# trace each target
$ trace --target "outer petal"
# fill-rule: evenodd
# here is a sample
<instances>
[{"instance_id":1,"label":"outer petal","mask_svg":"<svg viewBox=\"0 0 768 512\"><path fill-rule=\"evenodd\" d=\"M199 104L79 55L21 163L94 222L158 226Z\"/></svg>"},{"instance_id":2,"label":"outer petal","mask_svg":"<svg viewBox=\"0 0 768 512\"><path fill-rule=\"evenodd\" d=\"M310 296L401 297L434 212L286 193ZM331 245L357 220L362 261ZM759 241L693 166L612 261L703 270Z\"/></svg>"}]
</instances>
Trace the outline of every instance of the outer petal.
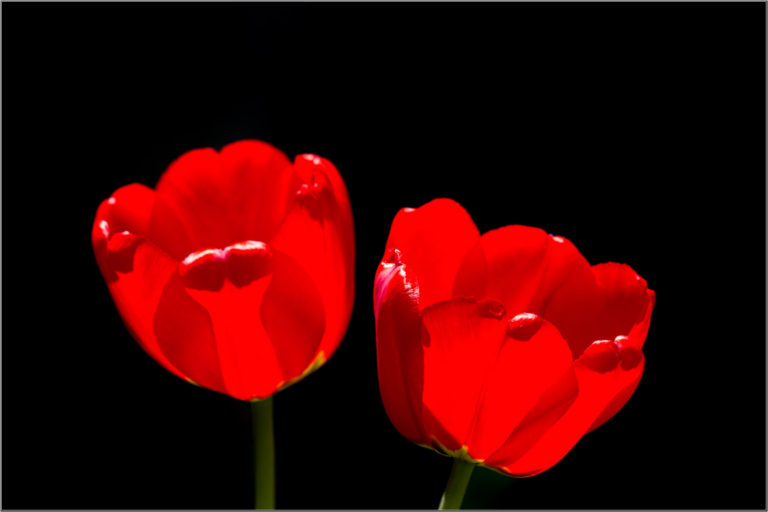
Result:
<instances>
[{"instance_id":1,"label":"outer petal","mask_svg":"<svg viewBox=\"0 0 768 512\"><path fill-rule=\"evenodd\" d=\"M300 376L317 354L324 329L324 317L321 299L311 279L301 267L289 257L274 250L270 256L248 260L232 250L239 246L248 248L248 244L237 244L224 251L202 251L199 256L189 256L182 268L170 281L163 294L163 300L157 310L154 326L161 347L171 361L200 385L246 400L267 397L287 383Z\"/></svg>"},{"instance_id":2,"label":"outer petal","mask_svg":"<svg viewBox=\"0 0 768 512\"><path fill-rule=\"evenodd\" d=\"M158 196L155 191L141 184L130 184L115 191L109 199L104 202L97 216L98 220L106 220L113 233L127 231L149 241L175 259L179 261L195 248L185 226L180 221L175 211L162 196Z\"/></svg>"},{"instance_id":3,"label":"outer petal","mask_svg":"<svg viewBox=\"0 0 768 512\"><path fill-rule=\"evenodd\" d=\"M611 340L620 335L629 336L631 343L641 349L650 323L650 316L655 300L654 292L648 289L646 282L627 265L614 263L593 266L589 275L581 275L569 280L554 293L545 307L542 315L557 326L571 346L574 353L577 357L595 340L607 339Z\"/></svg>"},{"instance_id":4,"label":"outer petal","mask_svg":"<svg viewBox=\"0 0 768 512\"><path fill-rule=\"evenodd\" d=\"M418 277L420 285L420 307L423 309L432 304L452 297L453 279L467 251L475 244L480 235L469 214L457 203L449 199L436 199L417 209L406 208L399 211L394 220L386 246L386 253L398 249L402 260L409 265L410 272Z\"/></svg>"},{"instance_id":5,"label":"outer petal","mask_svg":"<svg viewBox=\"0 0 768 512\"><path fill-rule=\"evenodd\" d=\"M475 424L468 445L469 454L473 459L484 460L499 448L547 390L558 382L571 367L573 360L569 346L554 326L534 314L524 313L509 319L505 339L493 368L487 377Z\"/></svg>"},{"instance_id":6,"label":"outer petal","mask_svg":"<svg viewBox=\"0 0 768 512\"><path fill-rule=\"evenodd\" d=\"M219 155L214 149L193 150L179 157L162 176L156 188L157 193L167 201L167 206L181 222L189 234L195 249L210 247L224 247L242 240L270 240L278 228L287 211L294 191L293 183L295 179L290 163L283 153L268 144L257 141L241 141L224 147Z\"/></svg>"},{"instance_id":7,"label":"outer petal","mask_svg":"<svg viewBox=\"0 0 768 512\"><path fill-rule=\"evenodd\" d=\"M152 319L163 289L178 266L176 262L156 246L135 233L146 234L153 192L149 189L140 185L129 185L116 191L110 199L104 201L98 209L92 234L92 241L96 258L117 308L128 330L145 351L167 369L179 377L186 378L164 355L153 332Z\"/></svg>"},{"instance_id":8,"label":"outer petal","mask_svg":"<svg viewBox=\"0 0 768 512\"><path fill-rule=\"evenodd\" d=\"M477 412L486 377L494 367L503 343L507 325L503 306L495 301L480 301L464 298L457 298L432 305L423 311L422 318L429 335L424 347L424 366L423 413L425 430L448 450L457 450L465 446Z\"/></svg>"},{"instance_id":9,"label":"outer petal","mask_svg":"<svg viewBox=\"0 0 768 512\"><path fill-rule=\"evenodd\" d=\"M352 215L345 187L337 170L329 161L313 155L301 155L296 158L295 169L300 179L294 189L294 198L290 211L270 245L288 255L301 265L311 277L322 297L326 316L326 328L321 348L325 357L329 357L335 350L345 334L353 306L354 292L354 261L355 253Z\"/></svg>"},{"instance_id":10,"label":"outer petal","mask_svg":"<svg viewBox=\"0 0 768 512\"><path fill-rule=\"evenodd\" d=\"M374 294L374 307L376 323L377 358L379 385L383 403L390 420L403 436L414 442L421 444L429 444L429 438L425 435L422 425L422 409L421 400L424 383L424 357L422 344L423 328L419 312L419 288L417 283L409 277L407 266L401 263L384 261L380 265L375 277Z\"/></svg>"},{"instance_id":11,"label":"outer petal","mask_svg":"<svg viewBox=\"0 0 768 512\"><path fill-rule=\"evenodd\" d=\"M580 275L591 275L589 264L572 244L563 238L550 236L541 229L522 226L510 226L487 232L466 255L456 276L453 291L455 295L492 298L501 301L510 313L529 312L539 314L553 292L566 282Z\"/></svg>"},{"instance_id":12,"label":"outer petal","mask_svg":"<svg viewBox=\"0 0 768 512\"><path fill-rule=\"evenodd\" d=\"M642 374L644 363L642 353L634 347L613 341L597 341L591 345L573 365L573 376L579 392L570 404L568 398L574 389L574 380L566 378L549 390L543 400L544 406L537 406L512 434L502 448L485 462L515 476L531 476L547 469L557 463L589 429L594 422L611 403L629 387L636 386Z\"/></svg>"}]
</instances>

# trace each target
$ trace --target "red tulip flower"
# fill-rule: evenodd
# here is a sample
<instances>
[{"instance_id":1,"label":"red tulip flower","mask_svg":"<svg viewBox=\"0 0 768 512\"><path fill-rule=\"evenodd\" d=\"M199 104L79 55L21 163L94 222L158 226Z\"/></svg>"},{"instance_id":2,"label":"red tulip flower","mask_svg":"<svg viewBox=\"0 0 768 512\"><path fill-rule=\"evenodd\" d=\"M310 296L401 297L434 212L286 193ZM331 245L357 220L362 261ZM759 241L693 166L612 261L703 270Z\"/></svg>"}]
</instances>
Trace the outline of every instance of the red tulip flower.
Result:
<instances>
[{"instance_id":1,"label":"red tulip flower","mask_svg":"<svg viewBox=\"0 0 768 512\"><path fill-rule=\"evenodd\" d=\"M138 183L122 187L99 206L91 235L96 258L119 312L132 335L151 356L172 373L198 385L245 400L263 399L296 381L319 366L334 352L345 333L352 309L354 252L353 222L345 186L333 163L313 155L299 155L292 164L281 151L261 141L240 141L220 150L200 149L183 154L165 171L154 190Z\"/></svg>"},{"instance_id":2,"label":"red tulip flower","mask_svg":"<svg viewBox=\"0 0 768 512\"><path fill-rule=\"evenodd\" d=\"M515 477L536 475L557 463L583 435L607 421L627 402L639 383L645 365L642 350L656 296L628 265L609 263L591 266L568 240L531 227L509 226L480 235L465 209L449 199L437 199L417 209L404 208L396 215L375 280L374 298L380 391L391 423L409 440L468 462L482 464Z\"/></svg>"}]
</instances>

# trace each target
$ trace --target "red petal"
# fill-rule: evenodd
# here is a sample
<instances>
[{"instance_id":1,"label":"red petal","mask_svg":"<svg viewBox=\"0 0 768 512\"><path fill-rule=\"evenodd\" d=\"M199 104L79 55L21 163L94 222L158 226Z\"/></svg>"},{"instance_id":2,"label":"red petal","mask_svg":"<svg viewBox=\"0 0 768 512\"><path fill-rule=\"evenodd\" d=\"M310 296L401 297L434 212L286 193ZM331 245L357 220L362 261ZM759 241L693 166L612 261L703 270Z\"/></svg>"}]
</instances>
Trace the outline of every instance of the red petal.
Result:
<instances>
[{"instance_id":1,"label":"red petal","mask_svg":"<svg viewBox=\"0 0 768 512\"><path fill-rule=\"evenodd\" d=\"M591 345L573 365L573 373L578 384L578 395L563 414L564 404L568 403L568 389L574 387L564 379L548 392L549 403L537 406L536 412L514 431L503 447L486 462L515 476L530 476L546 470L558 462L590 428L595 421L618 397L623 396L628 388L634 388L641 377L644 365L642 354L634 347L618 347L615 342L601 341ZM634 361L636 366L624 363L625 356ZM549 406L549 419L542 419L546 414ZM565 399L552 400L558 394Z\"/></svg>"},{"instance_id":2,"label":"red petal","mask_svg":"<svg viewBox=\"0 0 768 512\"><path fill-rule=\"evenodd\" d=\"M485 389L469 445L469 456L479 460L485 459L500 447L524 417L534 406L545 391L558 382L571 366L573 360L570 348L555 327L536 315L525 313L516 316L509 321L506 338L496 361L486 380Z\"/></svg>"},{"instance_id":3,"label":"red petal","mask_svg":"<svg viewBox=\"0 0 768 512\"><path fill-rule=\"evenodd\" d=\"M127 231L146 239L150 239L149 232L150 217L155 198L155 191L141 184L132 184L120 188L113 193L109 201L111 205L109 210L110 224L114 232Z\"/></svg>"},{"instance_id":4,"label":"red petal","mask_svg":"<svg viewBox=\"0 0 768 512\"><path fill-rule=\"evenodd\" d=\"M152 242L159 248L179 261L193 250L194 246L188 234L187 229L179 220L177 215L164 199L156 194L154 190L139 184L133 184L122 187L114 192L111 197L102 204L97 215L98 220L107 220L112 233L127 231Z\"/></svg>"},{"instance_id":5,"label":"red petal","mask_svg":"<svg viewBox=\"0 0 768 512\"><path fill-rule=\"evenodd\" d=\"M420 307L423 309L435 303L452 297L453 281L457 271L466 253L479 238L479 233L470 216L459 204L449 199L436 199L416 209L406 208L399 211L393 222L385 252L390 253L395 249L399 250L403 261L409 265L410 272L418 277L420 285Z\"/></svg>"},{"instance_id":6,"label":"red petal","mask_svg":"<svg viewBox=\"0 0 768 512\"><path fill-rule=\"evenodd\" d=\"M132 184L122 187L114 192L110 198L102 202L98 208L92 232L92 242L97 261L107 282L111 282L117 278L113 270L109 269L107 245L112 235L126 231L143 238L148 238L148 232L149 218L154 200L154 191L140 184ZM131 254L123 264L130 264Z\"/></svg>"},{"instance_id":7,"label":"red petal","mask_svg":"<svg viewBox=\"0 0 768 512\"><path fill-rule=\"evenodd\" d=\"M193 252L183 260L179 268L179 272L183 287L200 290L215 291L220 290L224 283L226 276L226 267L225 254L222 249L207 249L199 251Z\"/></svg>"},{"instance_id":8,"label":"red petal","mask_svg":"<svg viewBox=\"0 0 768 512\"><path fill-rule=\"evenodd\" d=\"M256 141L242 141L224 147L220 154L211 149L201 149L188 152L175 161L162 176L156 188L158 195L167 200L167 207L160 213L167 215L166 209L173 211L189 233L195 249L211 247L221 248L242 240L269 240L277 230L286 213L291 197L291 182L294 178L293 171L285 155L275 148L265 143Z\"/></svg>"},{"instance_id":9,"label":"red petal","mask_svg":"<svg viewBox=\"0 0 768 512\"><path fill-rule=\"evenodd\" d=\"M178 213L164 196L156 194L150 218L149 237L155 244L178 261L182 261L185 257L201 247L194 241L191 228L184 223Z\"/></svg>"},{"instance_id":10,"label":"red petal","mask_svg":"<svg viewBox=\"0 0 768 512\"><path fill-rule=\"evenodd\" d=\"M287 255L275 251L273 258L273 269L272 280L263 298L260 311L261 320L274 348L283 376L280 386L300 376L315 359L318 353L322 349L321 342L324 338L325 318L322 299L310 276L304 268ZM264 398L266 394L256 394L256 398Z\"/></svg>"},{"instance_id":11,"label":"red petal","mask_svg":"<svg viewBox=\"0 0 768 512\"><path fill-rule=\"evenodd\" d=\"M473 299L456 298L431 305L423 311L422 318L429 335L424 348L424 387L423 391L424 423L426 432L435 436L439 442L449 450L456 450L465 445L480 403L481 393L488 374L495 365L504 340L507 327L504 308L500 303L493 301L477 301ZM442 428L448 434L448 438L438 437Z\"/></svg>"},{"instance_id":12,"label":"red petal","mask_svg":"<svg viewBox=\"0 0 768 512\"><path fill-rule=\"evenodd\" d=\"M118 238L118 243L111 243L114 252L115 246L120 245L133 253L130 271L124 272L128 265L117 268L116 279L108 284L111 293L118 310L132 335L148 354L173 373L183 378L186 378L168 359L159 346L153 327L153 318L164 288L176 270L178 264L150 242L133 240L126 236L122 241ZM125 246L123 242L131 242ZM114 257L109 259L114 262ZM135 246L131 250L130 245Z\"/></svg>"},{"instance_id":13,"label":"red petal","mask_svg":"<svg viewBox=\"0 0 768 512\"><path fill-rule=\"evenodd\" d=\"M211 318L207 310L190 296L185 288L183 279L177 272L171 278L163 292L154 316L154 332L160 348L169 360L197 384L223 393L227 392L223 377Z\"/></svg>"},{"instance_id":14,"label":"red petal","mask_svg":"<svg viewBox=\"0 0 768 512\"><path fill-rule=\"evenodd\" d=\"M313 155L302 155L295 158L295 169L301 180L295 183L293 204L279 231L269 245L287 254L302 266L310 275L322 297L326 319L326 329L321 349L328 358L335 350L345 334L351 313L354 296L354 262L355 252L352 214L344 185L336 169L329 161Z\"/></svg>"},{"instance_id":15,"label":"red petal","mask_svg":"<svg viewBox=\"0 0 768 512\"><path fill-rule=\"evenodd\" d=\"M418 286L409 279L406 265L393 263L382 262L376 274L374 289L374 307L376 323L377 358L379 385L383 404L390 420L400 433L413 442L425 444L430 441L425 435L421 424L422 413L421 400L423 388L424 370L422 339L423 328L419 312Z\"/></svg>"},{"instance_id":16,"label":"red petal","mask_svg":"<svg viewBox=\"0 0 768 512\"><path fill-rule=\"evenodd\" d=\"M155 319L155 329L161 346L170 360L198 384L245 400L267 397L287 382L301 375L316 357L324 329L324 319L321 300L310 278L302 268L289 257L276 251L265 252L259 243L241 243L221 251L226 257L207 260L194 270L200 275L187 274L170 280ZM206 273L233 276L237 286L230 280L223 280L220 286L207 286L214 281ZM245 276L257 278L246 284ZM229 264L229 256L235 257L234 263Z\"/></svg>"},{"instance_id":17,"label":"red petal","mask_svg":"<svg viewBox=\"0 0 768 512\"><path fill-rule=\"evenodd\" d=\"M590 275L581 275L569 280L554 293L542 314L557 327L568 341L575 355L580 355L586 347L596 340L611 340L620 335L629 336L629 343L641 349L650 323L650 316L655 300L655 294L647 288L646 282L627 265L611 263L592 266Z\"/></svg>"},{"instance_id":18,"label":"red petal","mask_svg":"<svg viewBox=\"0 0 768 512\"><path fill-rule=\"evenodd\" d=\"M120 188L108 199L102 202L97 212L92 233L92 241L96 257L117 308L131 334L150 356L179 377L186 378L167 358L160 348L153 329L153 317L164 288L176 270L178 264L154 244L138 235L146 235L149 230L149 220L154 200L154 191L141 185L134 184Z\"/></svg>"},{"instance_id":19,"label":"red petal","mask_svg":"<svg viewBox=\"0 0 768 512\"><path fill-rule=\"evenodd\" d=\"M145 240L127 231L113 234L109 240L107 246L107 253L108 265L113 271L121 273L130 273L133 269L133 263L136 249Z\"/></svg>"},{"instance_id":20,"label":"red petal","mask_svg":"<svg viewBox=\"0 0 768 512\"><path fill-rule=\"evenodd\" d=\"M458 296L485 297L500 300L511 314L526 312L540 314L552 293L565 282L577 276L591 273L589 264L570 242L561 237L554 237L537 228L521 226L510 226L487 232L466 255L456 276L453 293Z\"/></svg>"}]
</instances>

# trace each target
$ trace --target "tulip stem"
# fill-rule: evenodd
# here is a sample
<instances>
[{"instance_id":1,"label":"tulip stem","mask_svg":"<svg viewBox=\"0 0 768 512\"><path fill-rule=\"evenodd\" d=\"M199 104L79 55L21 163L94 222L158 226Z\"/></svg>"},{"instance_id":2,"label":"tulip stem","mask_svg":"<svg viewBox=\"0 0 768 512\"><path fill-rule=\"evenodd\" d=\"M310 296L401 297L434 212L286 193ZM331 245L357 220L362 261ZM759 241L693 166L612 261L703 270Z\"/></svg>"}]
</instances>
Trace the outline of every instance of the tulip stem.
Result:
<instances>
[{"instance_id":1,"label":"tulip stem","mask_svg":"<svg viewBox=\"0 0 768 512\"><path fill-rule=\"evenodd\" d=\"M456 510L460 509L468 485L474 468L475 464L456 458L454 461L450 475L443 495L439 506L439 510Z\"/></svg>"},{"instance_id":2,"label":"tulip stem","mask_svg":"<svg viewBox=\"0 0 768 512\"><path fill-rule=\"evenodd\" d=\"M274 443L273 414L273 398L271 396L263 400L252 402L252 414L254 437L254 462L255 484L255 509L275 509L275 466Z\"/></svg>"}]
</instances>

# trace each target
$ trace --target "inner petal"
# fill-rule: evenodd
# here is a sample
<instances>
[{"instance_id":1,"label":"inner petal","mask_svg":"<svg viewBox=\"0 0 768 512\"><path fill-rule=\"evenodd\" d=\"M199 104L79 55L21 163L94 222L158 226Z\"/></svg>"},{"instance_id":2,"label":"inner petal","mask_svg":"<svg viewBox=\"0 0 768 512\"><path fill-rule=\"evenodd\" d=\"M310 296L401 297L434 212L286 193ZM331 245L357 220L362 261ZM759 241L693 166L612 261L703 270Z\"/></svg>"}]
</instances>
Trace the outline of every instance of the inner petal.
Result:
<instances>
[{"instance_id":1,"label":"inner petal","mask_svg":"<svg viewBox=\"0 0 768 512\"><path fill-rule=\"evenodd\" d=\"M650 319L649 311L653 306L653 292L648 290L646 282L627 265L612 263L594 265L590 274L574 276L561 286L552 296L543 310L542 315L558 327L570 344L575 357L581 355L586 348L596 340L612 340L619 336L631 335L631 343L642 346Z\"/></svg>"},{"instance_id":2,"label":"inner petal","mask_svg":"<svg viewBox=\"0 0 768 512\"><path fill-rule=\"evenodd\" d=\"M523 226L509 226L487 232L467 253L454 280L453 291L454 296L486 297L501 301L512 315L525 312L540 314L552 293L566 281L577 275L591 275L589 264L572 244L561 237L552 237L541 229Z\"/></svg>"},{"instance_id":3,"label":"inner petal","mask_svg":"<svg viewBox=\"0 0 768 512\"><path fill-rule=\"evenodd\" d=\"M300 180L286 156L274 147L260 141L241 141L224 147L219 153L211 149L201 149L188 152L171 164L158 183L155 191L164 201L158 216L174 216L189 236L192 246L188 251L210 247L224 247L240 240L272 240L300 184ZM173 236L167 231L163 231L161 236Z\"/></svg>"}]
</instances>

